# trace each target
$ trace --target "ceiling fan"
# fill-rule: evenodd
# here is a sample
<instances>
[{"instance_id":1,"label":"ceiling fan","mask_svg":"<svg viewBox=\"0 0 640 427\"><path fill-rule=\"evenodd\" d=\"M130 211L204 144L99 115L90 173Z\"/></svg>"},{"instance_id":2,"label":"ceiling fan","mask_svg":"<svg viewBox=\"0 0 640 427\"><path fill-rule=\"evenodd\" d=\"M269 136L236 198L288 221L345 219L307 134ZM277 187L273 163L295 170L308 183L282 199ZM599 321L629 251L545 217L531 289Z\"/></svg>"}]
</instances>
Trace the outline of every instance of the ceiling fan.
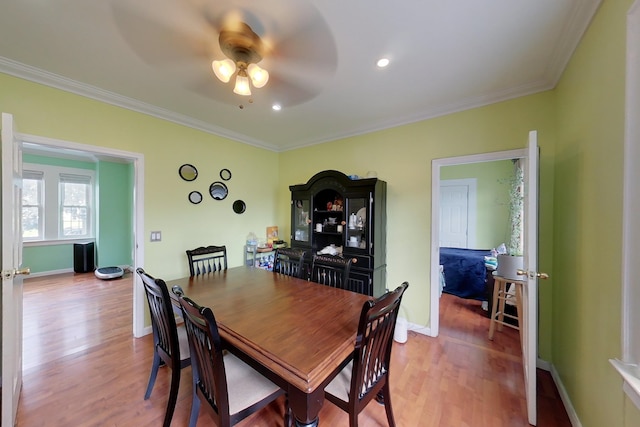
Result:
<instances>
[{"instance_id":1,"label":"ceiling fan","mask_svg":"<svg viewBox=\"0 0 640 427\"><path fill-rule=\"evenodd\" d=\"M305 102L315 97L329 86L337 68L337 48L329 27L320 13L310 2L298 0L273 0L269 2L257 2L249 0L230 0L214 2L199 0L113 0L112 7L114 21L119 32L138 57L157 71L171 77L172 84L186 87L201 95L234 106L238 104L238 95L252 95L251 102L269 104L278 103L284 108ZM235 76L233 91L227 83ZM251 92L251 86L261 90Z\"/></svg>"},{"instance_id":2,"label":"ceiling fan","mask_svg":"<svg viewBox=\"0 0 640 427\"><path fill-rule=\"evenodd\" d=\"M212 61L212 68L217 78L225 83L229 82L232 76L237 72L233 93L246 96L251 95L250 82L257 88L262 88L268 81L270 73L257 65L263 58L265 48L259 36L244 22L237 21L220 30L219 40L220 48L227 58Z\"/></svg>"}]
</instances>

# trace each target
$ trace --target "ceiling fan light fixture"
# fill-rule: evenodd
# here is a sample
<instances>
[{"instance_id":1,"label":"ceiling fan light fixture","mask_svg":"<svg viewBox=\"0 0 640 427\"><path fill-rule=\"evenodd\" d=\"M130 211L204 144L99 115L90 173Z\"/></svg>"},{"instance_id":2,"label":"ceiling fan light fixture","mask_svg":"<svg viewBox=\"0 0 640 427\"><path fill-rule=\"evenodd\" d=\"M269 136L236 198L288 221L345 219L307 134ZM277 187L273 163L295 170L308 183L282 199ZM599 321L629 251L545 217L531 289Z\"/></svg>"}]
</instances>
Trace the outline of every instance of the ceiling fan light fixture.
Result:
<instances>
[{"instance_id":1,"label":"ceiling fan light fixture","mask_svg":"<svg viewBox=\"0 0 640 427\"><path fill-rule=\"evenodd\" d=\"M250 96L251 92L249 84L249 77L244 69L240 69L236 78L235 86L233 92L239 95Z\"/></svg>"},{"instance_id":2,"label":"ceiling fan light fixture","mask_svg":"<svg viewBox=\"0 0 640 427\"><path fill-rule=\"evenodd\" d=\"M246 23L236 22L225 27L220 31L219 40L220 49L227 59L212 61L212 68L218 79L225 83L229 82L237 70L235 85L233 92L237 94L247 96L251 95L250 83L257 89L265 86L269 79L269 73L256 64L262 60L265 47L261 39Z\"/></svg>"},{"instance_id":3,"label":"ceiling fan light fixture","mask_svg":"<svg viewBox=\"0 0 640 427\"><path fill-rule=\"evenodd\" d=\"M268 82L269 76L268 72L257 65L252 63L247 66L247 72L249 76L254 87L261 88Z\"/></svg>"},{"instance_id":4,"label":"ceiling fan light fixture","mask_svg":"<svg viewBox=\"0 0 640 427\"><path fill-rule=\"evenodd\" d=\"M220 80L225 83L229 82L231 77L236 71L236 64L232 60L227 58L223 60L214 60L212 63L212 68L216 77Z\"/></svg>"}]
</instances>

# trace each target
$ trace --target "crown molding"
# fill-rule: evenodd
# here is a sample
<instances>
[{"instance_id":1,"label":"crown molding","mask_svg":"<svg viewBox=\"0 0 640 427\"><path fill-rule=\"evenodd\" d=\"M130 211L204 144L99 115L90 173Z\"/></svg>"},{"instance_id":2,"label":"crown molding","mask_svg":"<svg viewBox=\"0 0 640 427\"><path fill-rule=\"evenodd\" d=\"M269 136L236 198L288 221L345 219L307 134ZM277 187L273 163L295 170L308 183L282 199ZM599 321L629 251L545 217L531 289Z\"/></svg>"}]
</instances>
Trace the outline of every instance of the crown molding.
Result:
<instances>
[{"instance_id":1,"label":"crown molding","mask_svg":"<svg viewBox=\"0 0 640 427\"><path fill-rule=\"evenodd\" d=\"M228 130L169 110L158 107L93 86L86 84L0 56L0 72L29 81L68 92L129 110L144 114L211 134L256 147L273 151L278 151L278 147Z\"/></svg>"}]
</instances>

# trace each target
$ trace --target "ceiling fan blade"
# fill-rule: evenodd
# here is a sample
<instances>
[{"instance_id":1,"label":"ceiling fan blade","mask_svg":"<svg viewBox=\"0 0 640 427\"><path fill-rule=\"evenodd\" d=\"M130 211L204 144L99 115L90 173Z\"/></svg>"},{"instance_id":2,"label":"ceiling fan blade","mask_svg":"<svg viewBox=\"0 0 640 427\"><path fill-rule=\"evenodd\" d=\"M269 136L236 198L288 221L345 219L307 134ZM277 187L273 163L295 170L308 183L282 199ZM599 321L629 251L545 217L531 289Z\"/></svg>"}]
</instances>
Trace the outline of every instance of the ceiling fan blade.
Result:
<instances>
[{"instance_id":1,"label":"ceiling fan blade","mask_svg":"<svg viewBox=\"0 0 640 427\"><path fill-rule=\"evenodd\" d=\"M337 49L335 41L327 24L317 10L306 8L302 13L291 17L289 22L284 21L280 27L279 31L273 30L273 37L267 37L267 43L271 48L271 53L263 60L264 68L277 75L284 81L303 86L317 93L330 84L337 69Z\"/></svg>"},{"instance_id":2,"label":"ceiling fan blade","mask_svg":"<svg viewBox=\"0 0 640 427\"><path fill-rule=\"evenodd\" d=\"M276 104L281 105L283 109L301 104L317 96L323 89L306 83L299 82L288 78L286 79L281 79L276 77L268 83L269 88L266 94L269 105Z\"/></svg>"},{"instance_id":3,"label":"ceiling fan blade","mask_svg":"<svg viewBox=\"0 0 640 427\"><path fill-rule=\"evenodd\" d=\"M112 2L113 19L123 38L141 60L151 65L178 64L198 58L213 58L219 48L217 41L218 35L205 19L187 8L179 7L174 3L165 0L161 6L156 3L148 4L120 0ZM172 12L167 14L167 8L161 13L153 12L159 7L166 7Z\"/></svg>"}]
</instances>

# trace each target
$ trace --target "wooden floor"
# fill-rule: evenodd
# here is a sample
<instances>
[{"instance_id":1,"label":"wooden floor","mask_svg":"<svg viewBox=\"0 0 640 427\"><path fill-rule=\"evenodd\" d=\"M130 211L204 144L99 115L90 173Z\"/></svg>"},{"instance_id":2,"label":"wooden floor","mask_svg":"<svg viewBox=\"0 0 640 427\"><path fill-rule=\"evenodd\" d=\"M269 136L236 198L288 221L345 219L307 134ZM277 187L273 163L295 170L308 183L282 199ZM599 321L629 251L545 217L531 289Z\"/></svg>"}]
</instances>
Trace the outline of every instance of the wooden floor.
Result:
<instances>
[{"instance_id":1,"label":"wooden floor","mask_svg":"<svg viewBox=\"0 0 640 427\"><path fill-rule=\"evenodd\" d=\"M93 274L70 274L25 280L24 305L24 382L17 417L17 427L66 426L116 426L120 427L161 426L168 392L169 374L168 369L161 369L150 400L143 399L152 357L151 336L136 339L132 337L132 277L129 272L121 279L106 281L96 279ZM527 426L520 348L516 331L508 328L496 333L494 341L487 340L489 322L479 303L443 294L441 306L441 332L439 338L432 338L409 331L407 344L394 343L390 377L395 418L398 427L433 426L472 427ZM538 370L538 427L563 427L571 425L549 374ZM190 367L183 371L178 402L172 425L178 427L187 426L190 407ZM280 400L244 421L239 426L266 427L282 425L283 401ZM358 418L362 427L387 426L383 407L373 401ZM326 401L320 413L320 426L348 426L347 415ZM199 426L215 425L204 412L199 419Z\"/></svg>"}]
</instances>

